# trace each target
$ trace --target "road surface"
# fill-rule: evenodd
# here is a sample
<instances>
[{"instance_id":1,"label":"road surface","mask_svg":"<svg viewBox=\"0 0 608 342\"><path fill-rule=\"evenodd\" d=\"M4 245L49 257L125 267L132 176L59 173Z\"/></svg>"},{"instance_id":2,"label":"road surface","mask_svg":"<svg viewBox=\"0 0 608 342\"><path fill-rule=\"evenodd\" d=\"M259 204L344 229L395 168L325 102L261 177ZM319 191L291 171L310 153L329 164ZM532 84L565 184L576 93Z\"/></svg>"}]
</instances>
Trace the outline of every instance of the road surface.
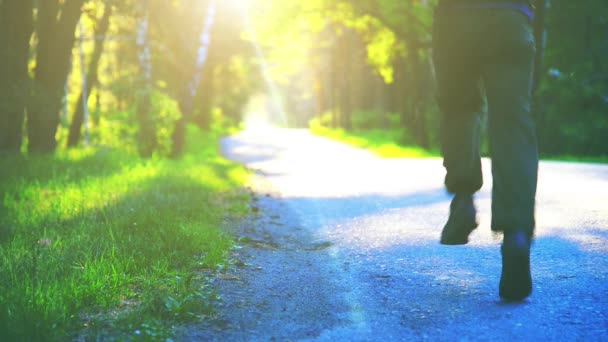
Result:
<instances>
[{"instance_id":1,"label":"road surface","mask_svg":"<svg viewBox=\"0 0 608 342\"><path fill-rule=\"evenodd\" d=\"M490 233L490 161L484 160L485 186L475 198L481 224L466 246L442 246L437 241L448 214L450 197L442 187L444 172L440 159L381 159L367 152L314 136L303 130L269 129L243 132L222 141L223 152L229 159L242 163L256 173L252 183L252 217L237 230L240 248L235 251L235 264L215 281L222 298L217 304L218 313L204 324L190 327L181 336L184 341L204 340L233 341L245 340L386 341L392 340L467 341L562 340L608 341L608 165L541 162L537 201L537 235L532 251L533 294L526 302L515 304L502 303L497 295L501 264L499 247L502 238Z\"/></svg>"}]
</instances>

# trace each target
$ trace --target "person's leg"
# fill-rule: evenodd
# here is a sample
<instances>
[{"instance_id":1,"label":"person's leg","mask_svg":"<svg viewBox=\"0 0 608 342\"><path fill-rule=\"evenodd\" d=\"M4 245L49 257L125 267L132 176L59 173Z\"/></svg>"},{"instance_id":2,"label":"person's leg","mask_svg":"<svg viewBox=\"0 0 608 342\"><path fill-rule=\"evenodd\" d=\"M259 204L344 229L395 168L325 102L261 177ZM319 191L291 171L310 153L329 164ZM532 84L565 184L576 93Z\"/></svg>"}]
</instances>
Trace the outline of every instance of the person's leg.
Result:
<instances>
[{"instance_id":1,"label":"person's leg","mask_svg":"<svg viewBox=\"0 0 608 342\"><path fill-rule=\"evenodd\" d=\"M498 292L502 298L508 300L522 300L530 294L532 289L532 282L530 270L530 247L535 224L534 214L538 164L538 155L534 122L530 112L531 102L531 81L534 55L535 51L532 33L527 18L517 13L508 11L498 11L492 19L501 29L493 34L497 37L501 37L501 45L488 48L488 61L484 68L483 75L488 101L488 115L493 181L492 204L492 230L505 232L502 248L502 273Z\"/></svg>"},{"instance_id":2,"label":"person's leg","mask_svg":"<svg viewBox=\"0 0 608 342\"><path fill-rule=\"evenodd\" d=\"M473 194L482 187L482 175L479 149L480 139L480 122L479 111L481 106L477 104L477 98L480 98L477 84L470 75L447 72L439 67L437 78L441 88L452 86L451 92L443 92L444 96L440 100L442 112L440 126L440 133L442 149L446 171L445 184L448 191L454 195L450 207L450 214L441 234L440 243L446 245L462 245L468 243L468 236L478 225L473 199Z\"/></svg>"},{"instance_id":3,"label":"person's leg","mask_svg":"<svg viewBox=\"0 0 608 342\"><path fill-rule=\"evenodd\" d=\"M493 175L492 208L492 230L499 231L523 230L532 237L535 224L534 213L537 182L538 158L536 130L531 112L531 89L533 65L535 50L532 32L526 17L515 12L503 11L495 19L501 22L503 29L496 34L503 36L502 46L494 51L496 56L490 56L482 72L488 101L488 123Z\"/></svg>"},{"instance_id":4,"label":"person's leg","mask_svg":"<svg viewBox=\"0 0 608 342\"><path fill-rule=\"evenodd\" d=\"M448 191L453 194L473 194L481 188L483 181L481 166L480 147L481 121L478 112L479 109L466 109L460 108L456 105L451 105L447 104L443 106L440 124L440 134L442 154L444 159L443 164L446 169L445 185Z\"/></svg>"},{"instance_id":5,"label":"person's leg","mask_svg":"<svg viewBox=\"0 0 608 342\"><path fill-rule=\"evenodd\" d=\"M452 245L467 244L469 232L477 227L476 216L472 195L482 187L481 161L479 152L480 136L480 115L483 103L479 83L481 72L476 56L477 50L469 43L475 39L468 34L470 22L465 18L440 14L435 18L434 39L434 61L438 93L438 103L441 110L440 134L442 153L446 170L445 184L448 191L455 195L450 208L450 216L442 234L440 243Z\"/></svg>"}]
</instances>

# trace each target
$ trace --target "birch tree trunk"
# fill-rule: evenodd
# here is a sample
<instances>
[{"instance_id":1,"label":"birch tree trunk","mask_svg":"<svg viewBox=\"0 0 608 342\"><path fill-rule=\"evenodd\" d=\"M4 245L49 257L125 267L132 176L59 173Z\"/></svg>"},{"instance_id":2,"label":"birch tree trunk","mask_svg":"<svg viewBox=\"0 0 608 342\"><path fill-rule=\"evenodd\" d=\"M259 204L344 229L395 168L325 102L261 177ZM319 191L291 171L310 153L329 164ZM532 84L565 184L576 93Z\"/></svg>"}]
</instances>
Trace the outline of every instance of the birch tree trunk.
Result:
<instances>
[{"instance_id":1,"label":"birch tree trunk","mask_svg":"<svg viewBox=\"0 0 608 342\"><path fill-rule=\"evenodd\" d=\"M150 50L148 32L149 27L148 8L147 1L144 0L143 7L143 14L138 24L137 31L137 44L139 56L139 62L140 70L143 75L137 103L136 116L139 124L138 143L138 147L140 155L146 158L151 157L157 145L157 141L154 124L150 114L151 104L151 71L152 73Z\"/></svg>"},{"instance_id":2,"label":"birch tree trunk","mask_svg":"<svg viewBox=\"0 0 608 342\"><path fill-rule=\"evenodd\" d=\"M175 158L182 155L185 143L185 128L191 114L192 108L192 104L199 88L201 82L202 72L207 60L211 39L211 32L216 14L215 2L211 0L208 4L205 21L199 37L199 44L196 61L193 70L192 78L185 89L184 99L180 102L181 118L176 122L172 136L172 146L171 157Z\"/></svg>"}]
</instances>

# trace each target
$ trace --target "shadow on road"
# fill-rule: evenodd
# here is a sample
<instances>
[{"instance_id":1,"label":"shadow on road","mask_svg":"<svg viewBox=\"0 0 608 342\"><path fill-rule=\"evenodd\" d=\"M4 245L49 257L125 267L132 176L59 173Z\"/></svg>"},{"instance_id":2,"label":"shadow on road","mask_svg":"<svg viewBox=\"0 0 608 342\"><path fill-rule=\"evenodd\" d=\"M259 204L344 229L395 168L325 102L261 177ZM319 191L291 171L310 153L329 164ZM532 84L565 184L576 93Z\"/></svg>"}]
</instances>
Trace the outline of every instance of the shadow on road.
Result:
<instances>
[{"instance_id":1,"label":"shadow on road","mask_svg":"<svg viewBox=\"0 0 608 342\"><path fill-rule=\"evenodd\" d=\"M597 202L602 197L597 188L608 173L607 169L548 163L541 167L543 195L540 200L543 212L532 254L534 289L530 300L517 304L504 304L498 299L498 285L501 269L500 238L492 235L489 228L490 193L487 187L476 197L482 224L473 234L468 246L443 246L438 243L440 231L447 218L450 198L441 187L443 174L440 160L381 160L366 153L299 132L279 131L276 136L245 134L223 143L228 156L254 169L262 184L255 187L261 220L246 222L240 233L253 239L272 242L267 250L244 245L237 257L245 259L246 268L234 270L239 281L219 283L225 298L221 311L222 327L190 330L184 339L239 340L505 340L598 340L608 336L608 281L607 220ZM583 206L571 194L578 172L589 176L582 185L592 206ZM489 165L484 161L485 174L489 175Z\"/></svg>"}]
</instances>

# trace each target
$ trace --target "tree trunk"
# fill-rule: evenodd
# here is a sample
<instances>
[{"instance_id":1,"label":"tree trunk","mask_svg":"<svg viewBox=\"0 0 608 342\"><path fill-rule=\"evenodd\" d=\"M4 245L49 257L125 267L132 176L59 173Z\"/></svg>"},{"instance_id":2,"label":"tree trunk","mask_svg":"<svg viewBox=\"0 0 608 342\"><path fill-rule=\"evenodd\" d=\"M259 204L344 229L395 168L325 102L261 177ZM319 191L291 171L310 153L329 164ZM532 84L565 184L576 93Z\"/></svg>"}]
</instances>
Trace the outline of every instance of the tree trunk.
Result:
<instances>
[{"instance_id":1,"label":"tree trunk","mask_svg":"<svg viewBox=\"0 0 608 342\"><path fill-rule=\"evenodd\" d=\"M147 158L151 157L157 146L157 139L156 139L154 122L150 117L151 104L149 91L144 91L147 93L140 96L136 111L136 118L139 123L138 148L140 156Z\"/></svg>"},{"instance_id":2,"label":"tree trunk","mask_svg":"<svg viewBox=\"0 0 608 342\"><path fill-rule=\"evenodd\" d=\"M411 95L408 91L407 64L406 58L400 55L398 59L395 64L393 91L392 93L393 97L391 112L392 111L399 113L401 123L407 122L406 115L408 110L408 106L409 96Z\"/></svg>"},{"instance_id":3,"label":"tree trunk","mask_svg":"<svg viewBox=\"0 0 608 342\"><path fill-rule=\"evenodd\" d=\"M534 93L538 89L542 80L542 64L544 53L546 38L546 18L547 0L536 0L535 8L535 16L533 26L537 49L534 62L533 89Z\"/></svg>"},{"instance_id":4,"label":"tree trunk","mask_svg":"<svg viewBox=\"0 0 608 342\"><path fill-rule=\"evenodd\" d=\"M99 22L96 28L95 33L96 38L93 52L87 73L86 79L88 80L86 87L86 99L83 99L83 93L80 94L74 115L70 127L67 145L69 147L75 147L80 140L82 127L84 116L84 106L88 101L88 97L90 96L92 89L98 81L98 65L104 48L105 38L100 38L106 35L109 25L110 19L112 12L112 4L107 4L102 17Z\"/></svg>"},{"instance_id":5,"label":"tree trunk","mask_svg":"<svg viewBox=\"0 0 608 342\"><path fill-rule=\"evenodd\" d=\"M33 0L6 0L0 3L0 60L3 60L0 64L0 151L12 152L16 153L20 151L22 140L22 131L25 112L30 90L28 71L29 51L30 38L33 30Z\"/></svg>"},{"instance_id":6,"label":"tree trunk","mask_svg":"<svg viewBox=\"0 0 608 342\"><path fill-rule=\"evenodd\" d=\"M314 95L315 101L315 109L317 117L321 118L326 109L325 92L323 78L320 65L316 65L314 68L314 77L312 85L312 91Z\"/></svg>"},{"instance_id":7,"label":"tree trunk","mask_svg":"<svg viewBox=\"0 0 608 342\"><path fill-rule=\"evenodd\" d=\"M81 8L84 0L65 0L61 6L58 0L38 1L38 35L39 41L36 61L35 78L35 102L28 110L28 126L29 148L31 152L49 153L54 151L56 147L55 135L59 121L59 114L66 80L70 70L70 58L75 38L75 29L81 14Z\"/></svg>"},{"instance_id":8,"label":"tree trunk","mask_svg":"<svg viewBox=\"0 0 608 342\"><path fill-rule=\"evenodd\" d=\"M341 37L342 43L338 45L339 49L338 53L340 57L341 80L340 81L340 127L347 130L352 130L352 114L351 91L352 89L351 84L352 76L351 78L352 68L352 41L354 33L347 31L345 31Z\"/></svg>"},{"instance_id":9,"label":"tree trunk","mask_svg":"<svg viewBox=\"0 0 608 342\"><path fill-rule=\"evenodd\" d=\"M209 2L204 24L202 30L199 35L199 45L197 51L195 63L192 69L192 79L187 83L184 100L180 102L181 118L176 122L172 136L172 146L171 157L176 158L182 155L185 147L185 142L186 124L190 121L190 117L192 112L192 105L200 85L205 65L208 59L212 30L214 24L216 12L214 2ZM205 84L208 88L212 88L212 77L209 77L208 83ZM206 68L211 75L212 70L210 67ZM208 113L208 117L210 120L210 113Z\"/></svg>"},{"instance_id":10,"label":"tree trunk","mask_svg":"<svg viewBox=\"0 0 608 342\"><path fill-rule=\"evenodd\" d=\"M420 62L420 58L418 53L418 49L414 44L410 43L408 46L408 52L407 57L410 70L410 78L411 80L409 88L410 96L410 102L408 107L406 116L407 120L404 122L405 126L411 133L417 145L424 148L429 148L429 142L426 118L425 114L421 110L422 102L421 82L422 78L420 73L422 66Z\"/></svg>"},{"instance_id":11,"label":"tree trunk","mask_svg":"<svg viewBox=\"0 0 608 342\"><path fill-rule=\"evenodd\" d=\"M329 81L329 85L331 116L331 128L340 128L340 123L341 87L341 62L340 50L343 36L336 32L336 26L333 29L332 35L334 43L330 49L330 54Z\"/></svg>"},{"instance_id":12,"label":"tree trunk","mask_svg":"<svg viewBox=\"0 0 608 342\"><path fill-rule=\"evenodd\" d=\"M195 100L196 111L196 115L193 116L193 122L202 130L207 131L211 129L212 113L214 102L215 90L213 84L213 80L212 65L203 69L202 72L201 82L198 87L196 101ZM275 110L274 107L269 110Z\"/></svg>"},{"instance_id":13,"label":"tree trunk","mask_svg":"<svg viewBox=\"0 0 608 342\"><path fill-rule=\"evenodd\" d=\"M192 99L190 96L186 96L183 101L179 101L179 107L182 114L181 118L176 121L172 135L172 147L170 155L171 158L176 158L180 157L183 153L185 147L185 143L186 125L188 121L188 117L192 110Z\"/></svg>"},{"instance_id":14,"label":"tree trunk","mask_svg":"<svg viewBox=\"0 0 608 342\"><path fill-rule=\"evenodd\" d=\"M361 81L360 83L359 108L369 112L373 112L376 108L376 77L370 67L366 62L366 60L364 60L360 69L360 77Z\"/></svg>"},{"instance_id":15,"label":"tree trunk","mask_svg":"<svg viewBox=\"0 0 608 342\"><path fill-rule=\"evenodd\" d=\"M142 157L147 158L151 157L157 146L157 142L155 125L150 113L151 105L151 93L152 89L151 82L151 73L152 71L148 29L149 25L147 1L144 1L143 11L144 11L143 17L139 19L137 31L137 43L140 67L140 71L143 75L140 94L137 102L136 117L139 124L138 141L138 145L139 153Z\"/></svg>"}]
</instances>

